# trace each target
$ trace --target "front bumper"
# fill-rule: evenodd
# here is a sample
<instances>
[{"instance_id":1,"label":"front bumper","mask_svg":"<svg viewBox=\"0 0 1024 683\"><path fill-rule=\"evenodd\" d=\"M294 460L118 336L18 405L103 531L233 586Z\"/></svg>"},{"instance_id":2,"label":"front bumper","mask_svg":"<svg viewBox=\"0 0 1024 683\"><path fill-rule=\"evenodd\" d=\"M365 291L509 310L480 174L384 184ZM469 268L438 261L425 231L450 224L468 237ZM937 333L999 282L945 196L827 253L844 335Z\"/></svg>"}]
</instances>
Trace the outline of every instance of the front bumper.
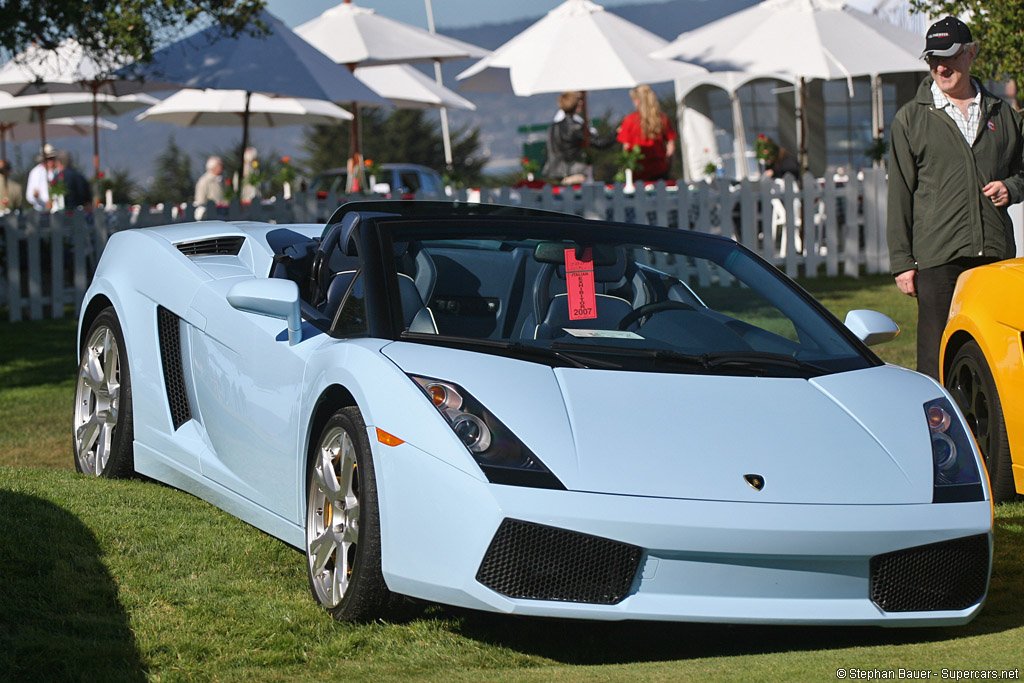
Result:
<instances>
[{"instance_id":1,"label":"front bumper","mask_svg":"<svg viewBox=\"0 0 1024 683\"><path fill-rule=\"evenodd\" d=\"M389 588L395 592L442 603L490 611L540 616L612 620L636 619L740 623L880 625L948 625L966 623L982 608L991 561L991 510L989 502L907 505L787 505L648 498L494 485L456 469L407 443L393 448L373 444L381 510L383 574ZM477 575L496 533L506 519L584 534L639 548L637 568L623 595L601 604L560 599L533 599L504 595L482 584ZM976 601L963 608L919 611L885 611L871 599L872 558L899 551L979 536L972 547L985 555L974 564ZM923 576L946 572L946 566L923 566Z\"/></svg>"}]
</instances>

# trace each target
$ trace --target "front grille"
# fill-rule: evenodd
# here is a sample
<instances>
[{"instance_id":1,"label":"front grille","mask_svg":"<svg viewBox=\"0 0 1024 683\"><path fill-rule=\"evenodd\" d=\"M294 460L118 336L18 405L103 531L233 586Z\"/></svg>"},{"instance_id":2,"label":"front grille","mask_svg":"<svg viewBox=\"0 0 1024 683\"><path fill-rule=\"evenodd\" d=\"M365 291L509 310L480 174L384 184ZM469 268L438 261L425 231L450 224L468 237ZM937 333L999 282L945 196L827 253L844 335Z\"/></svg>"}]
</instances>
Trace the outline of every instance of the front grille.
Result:
<instances>
[{"instance_id":1,"label":"front grille","mask_svg":"<svg viewBox=\"0 0 1024 683\"><path fill-rule=\"evenodd\" d=\"M159 344L162 361L166 392L174 429L176 430L191 418L191 413L185 386L182 364L180 318L165 308L157 306Z\"/></svg>"},{"instance_id":2,"label":"front grille","mask_svg":"<svg viewBox=\"0 0 1024 683\"><path fill-rule=\"evenodd\" d=\"M985 594L989 572L989 541L985 534L887 553L872 558L870 588L872 601L886 612L963 610L979 602Z\"/></svg>"},{"instance_id":3,"label":"front grille","mask_svg":"<svg viewBox=\"0 0 1024 683\"><path fill-rule=\"evenodd\" d=\"M601 604L616 604L626 597L636 575L642 553L639 547L585 534L517 520L505 519L499 527L486 553L476 576L477 581L501 594L515 598Z\"/></svg>"},{"instance_id":4,"label":"front grille","mask_svg":"<svg viewBox=\"0 0 1024 683\"><path fill-rule=\"evenodd\" d=\"M209 255L238 255L244 242L245 238L240 236L226 236L175 244L176 248L182 253L190 257Z\"/></svg>"}]
</instances>

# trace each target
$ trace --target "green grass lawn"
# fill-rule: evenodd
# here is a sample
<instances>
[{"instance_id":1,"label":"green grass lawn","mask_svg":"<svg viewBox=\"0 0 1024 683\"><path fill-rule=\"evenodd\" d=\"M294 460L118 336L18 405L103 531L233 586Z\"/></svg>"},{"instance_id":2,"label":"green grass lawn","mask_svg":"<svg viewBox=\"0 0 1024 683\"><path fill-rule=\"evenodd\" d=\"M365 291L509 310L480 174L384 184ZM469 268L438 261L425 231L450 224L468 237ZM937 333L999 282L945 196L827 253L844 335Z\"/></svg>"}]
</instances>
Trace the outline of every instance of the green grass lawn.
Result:
<instances>
[{"instance_id":1,"label":"green grass lawn","mask_svg":"<svg viewBox=\"0 0 1024 683\"><path fill-rule=\"evenodd\" d=\"M312 603L302 554L190 495L151 482L98 480L73 474L69 431L75 369L73 320L0 324L0 521L0 680L253 680L266 681L343 679L660 680L836 680L836 669L1013 669L1024 664L1024 502L998 508L996 522L996 553L989 601L979 618L966 627L919 629L759 627L652 623L602 623L513 618L419 604L407 605L393 622L354 626L336 623ZM915 309L913 300L898 294L888 275L861 279L811 280L803 283L841 318L852 308L874 308L893 316L905 333L877 351L887 361L913 366Z\"/></svg>"}]
</instances>

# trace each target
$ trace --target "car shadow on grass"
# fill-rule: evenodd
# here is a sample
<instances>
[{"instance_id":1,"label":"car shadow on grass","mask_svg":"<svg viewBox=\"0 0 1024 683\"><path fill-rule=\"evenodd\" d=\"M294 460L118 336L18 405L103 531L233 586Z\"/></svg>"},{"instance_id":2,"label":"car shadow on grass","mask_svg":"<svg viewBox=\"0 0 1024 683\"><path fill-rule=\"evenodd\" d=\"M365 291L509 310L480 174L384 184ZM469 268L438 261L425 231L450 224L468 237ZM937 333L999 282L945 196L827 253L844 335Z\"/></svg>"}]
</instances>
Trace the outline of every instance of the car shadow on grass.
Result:
<instances>
[{"instance_id":1,"label":"car shadow on grass","mask_svg":"<svg viewBox=\"0 0 1024 683\"><path fill-rule=\"evenodd\" d=\"M0 577L4 586L0 593L0 680L72 680L145 681L146 672L124 609L118 601L118 589L101 560L101 550L92 532L72 514L48 501L32 496L0 489Z\"/></svg>"},{"instance_id":2,"label":"car shadow on grass","mask_svg":"<svg viewBox=\"0 0 1024 683\"><path fill-rule=\"evenodd\" d=\"M760 626L651 622L605 622L517 617L441 607L427 608L419 617L445 619L451 630L473 640L573 665L616 664L759 654L774 652L834 650L847 648L937 642L1002 632L1024 626L1024 593L1019 589L1024 583L1024 502L1003 507L996 521L996 538L992 579L985 607L975 620L965 626L918 628L772 626Z\"/></svg>"}]
</instances>

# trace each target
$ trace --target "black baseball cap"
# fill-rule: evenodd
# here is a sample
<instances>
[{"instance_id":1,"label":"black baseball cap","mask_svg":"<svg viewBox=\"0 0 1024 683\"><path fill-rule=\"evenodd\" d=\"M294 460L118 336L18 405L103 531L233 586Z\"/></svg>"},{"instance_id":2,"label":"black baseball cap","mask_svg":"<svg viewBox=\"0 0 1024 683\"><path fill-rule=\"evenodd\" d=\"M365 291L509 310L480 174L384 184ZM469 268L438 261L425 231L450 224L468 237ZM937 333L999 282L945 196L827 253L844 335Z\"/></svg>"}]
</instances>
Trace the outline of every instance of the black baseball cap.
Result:
<instances>
[{"instance_id":1,"label":"black baseball cap","mask_svg":"<svg viewBox=\"0 0 1024 683\"><path fill-rule=\"evenodd\" d=\"M954 55L966 44L973 42L970 30L966 24L955 17L948 16L931 25L926 34L926 45L921 57L926 59L932 56L947 57Z\"/></svg>"}]
</instances>

